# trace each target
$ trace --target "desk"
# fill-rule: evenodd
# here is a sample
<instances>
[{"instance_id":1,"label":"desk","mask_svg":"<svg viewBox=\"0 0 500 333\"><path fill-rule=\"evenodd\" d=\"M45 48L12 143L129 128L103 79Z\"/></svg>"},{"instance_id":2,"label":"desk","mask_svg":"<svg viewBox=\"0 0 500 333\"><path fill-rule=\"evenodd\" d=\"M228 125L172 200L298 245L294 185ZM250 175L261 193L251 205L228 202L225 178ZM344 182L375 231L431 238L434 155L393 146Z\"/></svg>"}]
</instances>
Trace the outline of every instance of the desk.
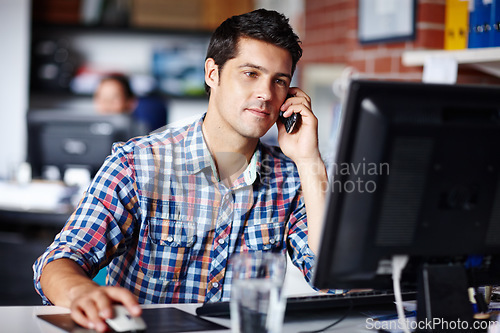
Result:
<instances>
[{"instance_id":1,"label":"desk","mask_svg":"<svg viewBox=\"0 0 500 333\"><path fill-rule=\"evenodd\" d=\"M51 306L22 306L18 307L0 307L1 332L18 333L60 333L64 331L36 317L40 314L68 313L68 310L64 308ZM332 323L338 318L339 314L335 314L330 317L321 317L307 319L303 318L294 318L285 320L285 324L283 329L283 333L294 333L302 331L308 331L323 328ZM373 332L365 328L365 317L354 313L337 325L333 332L346 333L369 332ZM195 315L195 311L199 304L182 304L178 305L144 305L144 309L158 307L175 307ZM205 318L209 320L230 328L230 323L229 319L225 319ZM224 330L220 331L208 331L215 333L223 332L227 333L231 330Z\"/></svg>"},{"instance_id":2,"label":"desk","mask_svg":"<svg viewBox=\"0 0 500 333\"><path fill-rule=\"evenodd\" d=\"M20 183L0 181L0 209L6 210L45 213L66 213L72 211L75 197L78 194L79 188L75 186L67 186L60 182L34 181L26 184Z\"/></svg>"},{"instance_id":3,"label":"desk","mask_svg":"<svg viewBox=\"0 0 500 333\"><path fill-rule=\"evenodd\" d=\"M39 212L16 210L12 210L0 209L0 222L5 223L14 224L18 226L34 226L52 228L56 228L59 230L62 228L72 212L70 211L58 213L59 212Z\"/></svg>"}]
</instances>

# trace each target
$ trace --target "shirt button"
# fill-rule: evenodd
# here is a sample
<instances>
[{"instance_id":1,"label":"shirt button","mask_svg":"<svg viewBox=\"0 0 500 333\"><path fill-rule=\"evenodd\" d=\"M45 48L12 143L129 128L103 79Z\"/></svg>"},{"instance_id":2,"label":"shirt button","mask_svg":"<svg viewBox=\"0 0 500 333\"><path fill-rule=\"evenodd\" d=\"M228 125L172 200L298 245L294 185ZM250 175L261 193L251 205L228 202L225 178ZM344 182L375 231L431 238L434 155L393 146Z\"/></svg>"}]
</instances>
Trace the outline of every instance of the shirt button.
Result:
<instances>
[{"instance_id":1,"label":"shirt button","mask_svg":"<svg viewBox=\"0 0 500 333\"><path fill-rule=\"evenodd\" d=\"M174 238L173 240L173 236L168 236L166 239L166 241L170 243L173 242Z\"/></svg>"},{"instance_id":2,"label":"shirt button","mask_svg":"<svg viewBox=\"0 0 500 333\"><path fill-rule=\"evenodd\" d=\"M218 288L219 287L219 283L217 282L213 282L212 284L213 288Z\"/></svg>"},{"instance_id":3,"label":"shirt button","mask_svg":"<svg viewBox=\"0 0 500 333\"><path fill-rule=\"evenodd\" d=\"M271 239L269 240L270 244L275 244L276 240L275 239Z\"/></svg>"},{"instance_id":4,"label":"shirt button","mask_svg":"<svg viewBox=\"0 0 500 333\"><path fill-rule=\"evenodd\" d=\"M221 245L225 243L225 240L221 238L219 240L218 238L218 243Z\"/></svg>"}]
</instances>

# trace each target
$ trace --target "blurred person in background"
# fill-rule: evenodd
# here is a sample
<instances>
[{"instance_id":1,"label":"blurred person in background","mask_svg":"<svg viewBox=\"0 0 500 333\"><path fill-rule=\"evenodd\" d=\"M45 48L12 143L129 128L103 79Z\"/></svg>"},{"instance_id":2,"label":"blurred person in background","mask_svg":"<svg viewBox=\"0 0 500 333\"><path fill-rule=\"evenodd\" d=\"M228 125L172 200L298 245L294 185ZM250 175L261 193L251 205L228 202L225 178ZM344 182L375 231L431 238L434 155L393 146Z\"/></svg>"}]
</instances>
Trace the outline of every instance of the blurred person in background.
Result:
<instances>
[{"instance_id":1,"label":"blurred person in background","mask_svg":"<svg viewBox=\"0 0 500 333\"><path fill-rule=\"evenodd\" d=\"M115 114L123 114L121 113L129 114L133 112L137 105L137 100L131 88L129 80L125 75L114 74L105 77L101 80L95 91L93 100L95 109L99 113L104 115Z\"/></svg>"},{"instance_id":2,"label":"blurred person in background","mask_svg":"<svg viewBox=\"0 0 500 333\"><path fill-rule=\"evenodd\" d=\"M120 74L113 74L104 77L100 82L94 93L94 106L96 111L100 114L106 115L121 114L130 114L142 127L146 133L160 128L166 125L167 113L166 106L162 99L154 96L140 97L136 97L131 87L130 81L127 76Z\"/></svg>"}]
</instances>

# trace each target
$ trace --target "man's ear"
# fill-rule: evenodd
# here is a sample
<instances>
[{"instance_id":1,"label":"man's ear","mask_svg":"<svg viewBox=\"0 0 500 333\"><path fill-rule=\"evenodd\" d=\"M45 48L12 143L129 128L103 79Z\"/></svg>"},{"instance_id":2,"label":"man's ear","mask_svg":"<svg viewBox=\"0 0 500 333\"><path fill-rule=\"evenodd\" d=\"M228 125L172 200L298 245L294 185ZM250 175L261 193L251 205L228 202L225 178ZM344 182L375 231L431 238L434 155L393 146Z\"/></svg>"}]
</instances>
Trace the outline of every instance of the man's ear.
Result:
<instances>
[{"instance_id":1,"label":"man's ear","mask_svg":"<svg viewBox=\"0 0 500 333\"><path fill-rule=\"evenodd\" d=\"M218 77L219 72L218 65L216 65L214 60L212 58L208 58L205 62L205 81L207 85L211 88L213 88L217 86L219 82L219 75Z\"/></svg>"}]
</instances>

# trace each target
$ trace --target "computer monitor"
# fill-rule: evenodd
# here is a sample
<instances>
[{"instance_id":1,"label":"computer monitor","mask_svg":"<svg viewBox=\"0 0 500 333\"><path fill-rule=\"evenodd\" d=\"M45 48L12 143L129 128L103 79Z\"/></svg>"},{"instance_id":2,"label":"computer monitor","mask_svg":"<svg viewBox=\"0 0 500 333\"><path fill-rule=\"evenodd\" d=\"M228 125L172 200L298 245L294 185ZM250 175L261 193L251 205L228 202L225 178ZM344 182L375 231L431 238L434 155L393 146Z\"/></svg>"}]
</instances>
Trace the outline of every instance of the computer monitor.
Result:
<instances>
[{"instance_id":1,"label":"computer monitor","mask_svg":"<svg viewBox=\"0 0 500 333\"><path fill-rule=\"evenodd\" d=\"M101 115L88 112L73 112L65 110L30 110L27 115L28 137L28 160L31 164L34 178L42 178L44 171L48 166L57 167L61 175L69 168L86 168L93 177L108 155L110 155L113 143L119 141L125 141L139 134L144 134L131 116L122 114L116 115Z\"/></svg>"},{"instance_id":2,"label":"computer monitor","mask_svg":"<svg viewBox=\"0 0 500 333\"><path fill-rule=\"evenodd\" d=\"M391 259L396 255L406 255L410 257L402 276L403 287L418 288L419 312L423 314L445 294L447 302L457 290L459 302L467 301L467 286L500 282L499 256L500 252L500 88L490 87L371 81L358 80L351 83L345 106L335 162L331 167L327 206L324 217L324 228L315 270L314 283L318 288L392 288Z\"/></svg>"}]
</instances>

